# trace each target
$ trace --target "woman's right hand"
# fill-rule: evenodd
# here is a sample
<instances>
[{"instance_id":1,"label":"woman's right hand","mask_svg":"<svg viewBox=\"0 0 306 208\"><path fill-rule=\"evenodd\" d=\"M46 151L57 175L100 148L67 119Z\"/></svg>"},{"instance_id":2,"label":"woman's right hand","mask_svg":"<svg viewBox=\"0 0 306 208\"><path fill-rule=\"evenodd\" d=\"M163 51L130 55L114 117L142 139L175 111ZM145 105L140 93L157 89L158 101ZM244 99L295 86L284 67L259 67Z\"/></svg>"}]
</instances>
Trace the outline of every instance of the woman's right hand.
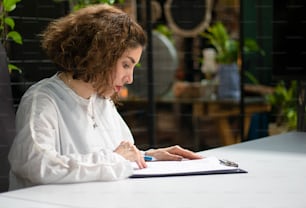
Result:
<instances>
[{"instance_id":1,"label":"woman's right hand","mask_svg":"<svg viewBox=\"0 0 306 208\"><path fill-rule=\"evenodd\" d=\"M138 166L140 169L148 167L144 160L143 156L139 150L135 145L128 141L122 141L119 145L114 151L115 152L118 154L119 154L126 159L133 162L136 162Z\"/></svg>"}]
</instances>

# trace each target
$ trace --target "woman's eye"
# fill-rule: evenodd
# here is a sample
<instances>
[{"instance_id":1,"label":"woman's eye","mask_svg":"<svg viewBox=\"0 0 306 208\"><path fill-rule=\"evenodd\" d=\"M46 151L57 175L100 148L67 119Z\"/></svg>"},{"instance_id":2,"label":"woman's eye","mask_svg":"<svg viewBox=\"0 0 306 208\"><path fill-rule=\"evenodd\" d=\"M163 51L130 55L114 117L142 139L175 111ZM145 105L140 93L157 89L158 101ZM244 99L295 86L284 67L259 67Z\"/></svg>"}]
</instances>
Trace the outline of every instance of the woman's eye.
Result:
<instances>
[{"instance_id":1,"label":"woman's eye","mask_svg":"<svg viewBox=\"0 0 306 208\"><path fill-rule=\"evenodd\" d=\"M127 69L131 67L127 64L124 64L123 67Z\"/></svg>"}]
</instances>

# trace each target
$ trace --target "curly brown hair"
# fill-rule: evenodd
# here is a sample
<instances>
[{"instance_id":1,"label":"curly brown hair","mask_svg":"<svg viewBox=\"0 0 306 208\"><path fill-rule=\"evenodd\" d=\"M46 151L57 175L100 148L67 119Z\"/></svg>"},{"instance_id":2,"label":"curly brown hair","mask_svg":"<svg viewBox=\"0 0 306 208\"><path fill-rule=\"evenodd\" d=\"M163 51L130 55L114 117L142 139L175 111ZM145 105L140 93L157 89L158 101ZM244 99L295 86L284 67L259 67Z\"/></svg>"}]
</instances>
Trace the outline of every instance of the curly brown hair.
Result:
<instances>
[{"instance_id":1,"label":"curly brown hair","mask_svg":"<svg viewBox=\"0 0 306 208\"><path fill-rule=\"evenodd\" d=\"M117 61L127 49L136 48L140 46L144 48L146 43L146 36L144 31L138 23L132 19L124 12L116 7L104 4L92 5L69 14L50 23L46 29L42 32L42 47L50 59L60 67L59 71L70 72L73 74L73 78L92 83L97 92L101 97L111 85L114 69Z\"/></svg>"}]
</instances>

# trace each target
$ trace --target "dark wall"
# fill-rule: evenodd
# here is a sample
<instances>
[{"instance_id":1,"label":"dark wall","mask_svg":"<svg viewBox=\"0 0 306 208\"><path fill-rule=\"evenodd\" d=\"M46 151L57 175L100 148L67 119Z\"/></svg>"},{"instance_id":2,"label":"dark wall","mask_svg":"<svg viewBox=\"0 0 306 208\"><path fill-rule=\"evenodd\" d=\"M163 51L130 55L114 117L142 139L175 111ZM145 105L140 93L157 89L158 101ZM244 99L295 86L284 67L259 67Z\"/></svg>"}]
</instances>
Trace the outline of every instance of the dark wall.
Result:
<instances>
[{"instance_id":1,"label":"dark wall","mask_svg":"<svg viewBox=\"0 0 306 208\"><path fill-rule=\"evenodd\" d=\"M10 58L10 62L16 65L22 70L22 74L17 73L16 71L12 73L12 86L15 106L19 103L20 98L26 89L33 83L42 79L43 78L48 77L55 73L56 69L54 65L47 58L40 47L40 40L39 35L50 21L67 13L68 9L67 3L56 3L51 0L32 0L30 1L24 0L17 4L17 8L10 14L15 19L16 25L15 30L21 34L23 38L23 44L20 45L12 43L9 51L8 52Z\"/></svg>"},{"instance_id":2,"label":"dark wall","mask_svg":"<svg viewBox=\"0 0 306 208\"><path fill-rule=\"evenodd\" d=\"M245 59L246 70L250 71L259 81L262 84L271 85L272 79L272 57L271 53L272 49L272 18L273 4L272 0L249 0L247 1L243 1L243 14L242 18L243 24L243 33L245 38L251 38L255 39L265 52L265 56L255 55L250 55L247 57Z\"/></svg>"},{"instance_id":3,"label":"dark wall","mask_svg":"<svg viewBox=\"0 0 306 208\"><path fill-rule=\"evenodd\" d=\"M13 108L13 104L9 73L7 65L6 53L4 47L0 44L0 101L0 130L1 134L0 135L0 192L7 190L8 186L8 176L9 166L7 158L8 150L9 152L9 147L13 139L15 133L14 122L15 118L15 114Z\"/></svg>"},{"instance_id":4,"label":"dark wall","mask_svg":"<svg viewBox=\"0 0 306 208\"><path fill-rule=\"evenodd\" d=\"M306 61L305 63L306 55L305 47L306 45L306 2L303 0L292 0L288 1L284 0L273 0L273 50L272 62L273 68L272 70L273 78L277 79L286 80L290 80L294 79L299 80L306 80Z\"/></svg>"}]
</instances>

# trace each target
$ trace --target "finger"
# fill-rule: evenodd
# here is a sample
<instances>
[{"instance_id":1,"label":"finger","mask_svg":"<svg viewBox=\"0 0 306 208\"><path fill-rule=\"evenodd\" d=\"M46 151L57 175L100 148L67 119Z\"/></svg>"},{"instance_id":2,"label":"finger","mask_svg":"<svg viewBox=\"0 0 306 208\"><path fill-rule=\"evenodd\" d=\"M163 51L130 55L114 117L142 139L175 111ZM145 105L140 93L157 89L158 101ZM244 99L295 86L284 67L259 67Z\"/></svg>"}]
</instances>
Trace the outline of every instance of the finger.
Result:
<instances>
[{"instance_id":1,"label":"finger","mask_svg":"<svg viewBox=\"0 0 306 208\"><path fill-rule=\"evenodd\" d=\"M179 155L169 153L168 156L168 160L179 161L183 160L183 157Z\"/></svg>"},{"instance_id":2,"label":"finger","mask_svg":"<svg viewBox=\"0 0 306 208\"><path fill-rule=\"evenodd\" d=\"M147 166L147 165L145 161L143 156L139 150L134 144L133 146L133 150L136 154L136 159L135 161L140 169L148 167Z\"/></svg>"},{"instance_id":3,"label":"finger","mask_svg":"<svg viewBox=\"0 0 306 208\"><path fill-rule=\"evenodd\" d=\"M163 151L161 153L156 156L158 160L174 161L180 161L184 158L182 156L174 154L168 153L170 152Z\"/></svg>"},{"instance_id":4,"label":"finger","mask_svg":"<svg viewBox=\"0 0 306 208\"><path fill-rule=\"evenodd\" d=\"M201 159L204 157L200 155L188 150L184 150L184 152L182 156L185 158L190 159Z\"/></svg>"},{"instance_id":5,"label":"finger","mask_svg":"<svg viewBox=\"0 0 306 208\"><path fill-rule=\"evenodd\" d=\"M141 157L140 156L139 160L136 161L137 165L138 165L139 169L142 169L147 167L147 165L143 158Z\"/></svg>"},{"instance_id":6,"label":"finger","mask_svg":"<svg viewBox=\"0 0 306 208\"><path fill-rule=\"evenodd\" d=\"M200 159L204 157L200 155L195 153L194 152L187 149L185 149L177 145L175 146L173 146L169 151L170 153L182 156L183 157L189 159Z\"/></svg>"},{"instance_id":7,"label":"finger","mask_svg":"<svg viewBox=\"0 0 306 208\"><path fill-rule=\"evenodd\" d=\"M146 164L142 155L140 151L135 145L131 144L130 148L129 146L129 151L133 153L134 157L134 161L138 163L136 164L139 164L140 167L145 167L146 165Z\"/></svg>"}]
</instances>

